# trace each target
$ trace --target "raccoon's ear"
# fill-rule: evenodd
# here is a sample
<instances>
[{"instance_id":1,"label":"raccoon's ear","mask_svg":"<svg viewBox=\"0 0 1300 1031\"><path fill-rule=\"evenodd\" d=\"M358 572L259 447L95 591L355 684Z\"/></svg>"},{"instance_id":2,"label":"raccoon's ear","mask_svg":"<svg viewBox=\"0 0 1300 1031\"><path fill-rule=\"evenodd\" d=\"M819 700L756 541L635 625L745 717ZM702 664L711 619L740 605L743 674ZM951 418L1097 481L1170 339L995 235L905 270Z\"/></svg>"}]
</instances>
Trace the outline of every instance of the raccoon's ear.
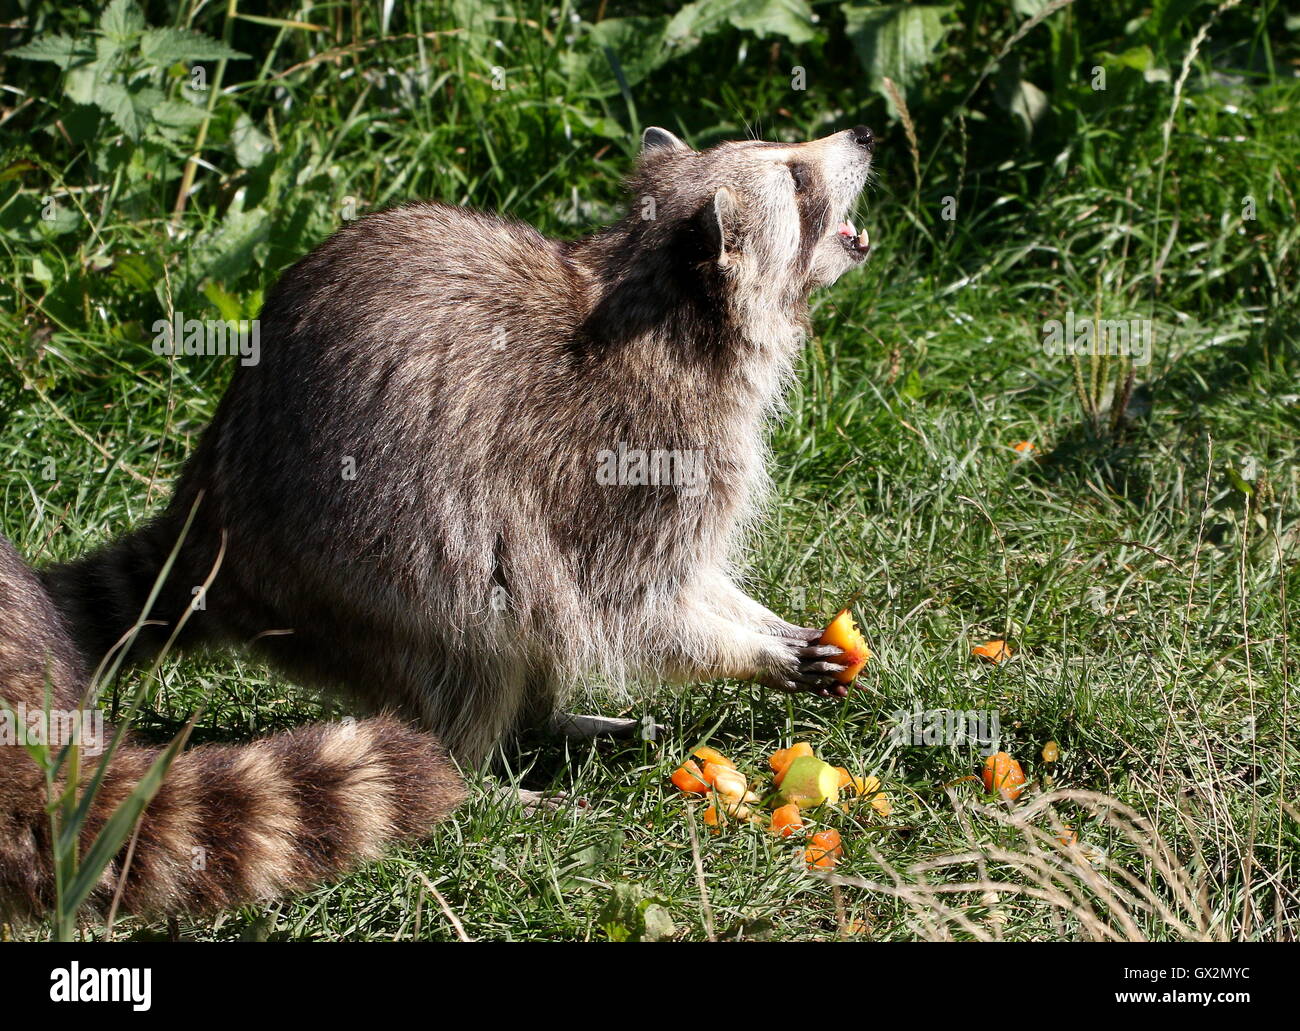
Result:
<instances>
[{"instance_id":1,"label":"raccoon's ear","mask_svg":"<svg viewBox=\"0 0 1300 1031\"><path fill-rule=\"evenodd\" d=\"M651 126L645 129L642 136L641 153L645 154L655 150L664 149L671 151L689 152L691 148L677 136L665 129Z\"/></svg>"},{"instance_id":2,"label":"raccoon's ear","mask_svg":"<svg viewBox=\"0 0 1300 1031\"><path fill-rule=\"evenodd\" d=\"M740 210L734 194L726 188L721 188L716 191L711 202L705 205L699 216L702 222L714 259L722 266L728 265L738 249Z\"/></svg>"}]
</instances>

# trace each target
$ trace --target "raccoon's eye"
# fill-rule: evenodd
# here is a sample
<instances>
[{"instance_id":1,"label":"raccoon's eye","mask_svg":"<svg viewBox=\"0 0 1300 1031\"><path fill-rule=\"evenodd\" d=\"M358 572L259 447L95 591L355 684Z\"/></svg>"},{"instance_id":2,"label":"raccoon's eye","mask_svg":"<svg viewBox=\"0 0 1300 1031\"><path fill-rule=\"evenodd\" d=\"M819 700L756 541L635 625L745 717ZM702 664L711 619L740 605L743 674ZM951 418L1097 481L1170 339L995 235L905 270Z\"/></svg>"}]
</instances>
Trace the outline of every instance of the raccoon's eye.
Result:
<instances>
[{"instance_id":1,"label":"raccoon's eye","mask_svg":"<svg viewBox=\"0 0 1300 1031\"><path fill-rule=\"evenodd\" d=\"M804 164L796 163L789 166L795 189L797 193L804 191L808 185L809 179L809 175L807 167Z\"/></svg>"}]
</instances>

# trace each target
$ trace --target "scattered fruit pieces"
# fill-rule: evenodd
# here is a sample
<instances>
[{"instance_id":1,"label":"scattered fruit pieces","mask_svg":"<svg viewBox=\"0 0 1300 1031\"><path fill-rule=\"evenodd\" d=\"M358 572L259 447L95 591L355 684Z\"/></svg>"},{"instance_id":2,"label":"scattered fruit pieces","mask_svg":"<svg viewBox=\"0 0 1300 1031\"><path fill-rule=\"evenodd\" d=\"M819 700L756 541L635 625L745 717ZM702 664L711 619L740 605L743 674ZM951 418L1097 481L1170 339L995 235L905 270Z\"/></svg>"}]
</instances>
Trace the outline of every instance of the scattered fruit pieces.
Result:
<instances>
[{"instance_id":1,"label":"scattered fruit pieces","mask_svg":"<svg viewBox=\"0 0 1300 1031\"><path fill-rule=\"evenodd\" d=\"M755 819L753 812L748 806L741 804L722 804L721 806L713 805L708 806L703 815L704 822L715 834L719 833L731 818L740 821L751 821Z\"/></svg>"},{"instance_id":2,"label":"scattered fruit pieces","mask_svg":"<svg viewBox=\"0 0 1300 1031\"><path fill-rule=\"evenodd\" d=\"M852 774L845 767L836 767L840 780L839 787L853 796L853 801L869 800L872 807L882 816L892 815L892 804L887 794L880 790L879 778L873 777L863 777ZM840 806L846 813L851 807L851 803L847 802Z\"/></svg>"},{"instance_id":3,"label":"scattered fruit pieces","mask_svg":"<svg viewBox=\"0 0 1300 1031\"><path fill-rule=\"evenodd\" d=\"M773 833L781 837L789 837L802 830L804 825L798 806L792 803L777 808L773 813L770 828Z\"/></svg>"},{"instance_id":4,"label":"scattered fruit pieces","mask_svg":"<svg viewBox=\"0 0 1300 1031\"><path fill-rule=\"evenodd\" d=\"M881 815L890 816L893 808L877 777L853 774L847 767L834 767L816 756L809 742L796 742L787 748L779 749L768 758L777 788L762 798L751 789L746 775L716 749L701 746L671 774L672 783L685 795L709 795L711 803L703 810L703 821L711 834L720 835L734 820L766 826L775 837L801 840L808 869L834 869L844 854L839 831L828 826L812 834L804 811L826 806L820 811L834 817L833 805L848 813L852 806L867 802ZM760 802L775 807L770 817L755 808Z\"/></svg>"},{"instance_id":5,"label":"scattered fruit pieces","mask_svg":"<svg viewBox=\"0 0 1300 1031\"><path fill-rule=\"evenodd\" d=\"M746 778L736 770L706 762L703 773L703 777L717 793L720 799L730 807L742 803L756 803L760 798L748 788Z\"/></svg>"},{"instance_id":6,"label":"scattered fruit pieces","mask_svg":"<svg viewBox=\"0 0 1300 1031\"><path fill-rule=\"evenodd\" d=\"M716 750L708 746L700 746L692 753L694 757L706 763L710 763L732 769L736 769L735 763Z\"/></svg>"},{"instance_id":7,"label":"scattered fruit pieces","mask_svg":"<svg viewBox=\"0 0 1300 1031\"><path fill-rule=\"evenodd\" d=\"M839 773L835 768L814 756L800 756L789 765L783 778L780 790L782 799L788 803L794 803L801 809L813 808L826 803L835 804L839 799Z\"/></svg>"},{"instance_id":8,"label":"scattered fruit pieces","mask_svg":"<svg viewBox=\"0 0 1300 1031\"><path fill-rule=\"evenodd\" d=\"M1013 800L1017 799L1023 791L1027 779L1019 763L1006 752L997 752L986 759L983 775L983 782L986 790L990 792L997 791L1004 799Z\"/></svg>"},{"instance_id":9,"label":"scattered fruit pieces","mask_svg":"<svg viewBox=\"0 0 1300 1031\"><path fill-rule=\"evenodd\" d=\"M1017 452L1023 455L1031 454L1037 450L1035 445L1029 441L1021 441L1013 444L1013 449Z\"/></svg>"},{"instance_id":10,"label":"scattered fruit pieces","mask_svg":"<svg viewBox=\"0 0 1300 1031\"><path fill-rule=\"evenodd\" d=\"M834 674L834 679L843 684L851 684L871 656L871 653L849 610L845 608L833 619L816 643L823 645L833 645L842 649L845 653L840 660L847 668L841 672Z\"/></svg>"},{"instance_id":11,"label":"scattered fruit pieces","mask_svg":"<svg viewBox=\"0 0 1300 1031\"><path fill-rule=\"evenodd\" d=\"M710 786L708 782L704 780L700 767L693 760L686 760L671 776L671 782L682 792L686 794L705 794L709 792Z\"/></svg>"},{"instance_id":12,"label":"scattered fruit pieces","mask_svg":"<svg viewBox=\"0 0 1300 1031\"><path fill-rule=\"evenodd\" d=\"M1069 847L1078 844L1078 835L1069 825L1065 825L1062 832L1056 839L1064 846Z\"/></svg>"},{"instance_id":13,"label":"scattered fruit pieces","mask_svg":"<svg viewBox=\"0 0 1300 1031\"><path fill-rule=\"evenodd\" d=\"M1004 640L992 640L976 646L972 650L972 654L995 664L1007 661L1014 653Z\"/></svg>"},{"instance_id":14,"label":"scattered fruit pieces","mask_svg":"<svg viewBox=\"0 0 1300 1031\"><path fill-rule=\"evenodd\" d=\"M1053 763L1058 761L1060 752L1058 743L1053 740L1049 740L1044 746L1041 755L1043 761L1047 763Z\"/></svg>"},{"instance_id":15,"label":"scattered fruit pieces","mask_svg":"<svg viewBox=\"0 0 1300 1031\"><path fill-rule=\"evenodd\" d=\"M802 757L810 757L814 755L811 745L806 742L796 742L788 748L779 750L769 758L769 764L775 772L774 783L779 788L790 765L795 759Z\"/></svg>"},{"instance_id":16,"label":"scattered fruit pieces","mask_svg":"<svg viewBox=\"0 0 1300 1031\"><path fill-rule=\"evenodd\" d=\"M809 845L805 851L805 861L810 869L833 869L844 853L839 832L834 829L827 829L812 834Z\"/></svg>"}]
</instances>

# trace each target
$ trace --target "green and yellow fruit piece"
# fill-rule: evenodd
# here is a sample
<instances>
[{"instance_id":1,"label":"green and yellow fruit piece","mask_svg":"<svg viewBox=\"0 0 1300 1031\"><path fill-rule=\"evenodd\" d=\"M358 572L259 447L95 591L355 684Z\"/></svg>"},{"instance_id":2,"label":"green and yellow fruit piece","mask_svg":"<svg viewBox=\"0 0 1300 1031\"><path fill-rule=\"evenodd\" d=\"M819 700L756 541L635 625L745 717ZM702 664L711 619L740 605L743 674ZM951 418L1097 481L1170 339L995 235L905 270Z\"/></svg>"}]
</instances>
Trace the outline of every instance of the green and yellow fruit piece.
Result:
<instances>
[{"instance_id":1,"label":"green and yellow fruit piece","mask_svg":"<svg viewBox=\"0 0 1300 1031\"><path fill-rule=\"evenodd\" d=\"M836 768L813 756L802 756L793 760L787 768L781 783L780 794L782 800L796 805L801 809L813 808L823 804L836 804L839 799L840 775Z\"/></svg>"}]
</instances>

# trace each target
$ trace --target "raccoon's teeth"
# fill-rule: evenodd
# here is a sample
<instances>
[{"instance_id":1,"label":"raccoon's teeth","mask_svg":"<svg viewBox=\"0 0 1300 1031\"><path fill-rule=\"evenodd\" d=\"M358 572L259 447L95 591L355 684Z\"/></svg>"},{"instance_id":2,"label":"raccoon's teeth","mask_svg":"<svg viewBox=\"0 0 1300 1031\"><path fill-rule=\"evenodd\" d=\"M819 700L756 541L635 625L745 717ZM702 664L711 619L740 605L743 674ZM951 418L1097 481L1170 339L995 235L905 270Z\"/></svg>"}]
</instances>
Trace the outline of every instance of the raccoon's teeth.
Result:
<instances>
[{"instance_id":1,"label":"raccoon's teeth","mask_svg":"<svg viewBox=\"0 0 1300 1031\"><path fill-rule=\"evenodd\" d=\"M865 227L857 237L856 241L856 245L858 249L864 252L869 250L870 246L870 240L868 231Z\"/></svg>"},{"instance_id":2,"label":"raccoon's teeth","mask_svg":"<svg viewBox=\"0 0 1300 1031\"><path fill-rule=\"evenodd\" d=\"M853 238L858 235L851 223L847 222L841 222L837 228L837 235L843 236L847 238Z\"/></svg>"}]
</instances>

